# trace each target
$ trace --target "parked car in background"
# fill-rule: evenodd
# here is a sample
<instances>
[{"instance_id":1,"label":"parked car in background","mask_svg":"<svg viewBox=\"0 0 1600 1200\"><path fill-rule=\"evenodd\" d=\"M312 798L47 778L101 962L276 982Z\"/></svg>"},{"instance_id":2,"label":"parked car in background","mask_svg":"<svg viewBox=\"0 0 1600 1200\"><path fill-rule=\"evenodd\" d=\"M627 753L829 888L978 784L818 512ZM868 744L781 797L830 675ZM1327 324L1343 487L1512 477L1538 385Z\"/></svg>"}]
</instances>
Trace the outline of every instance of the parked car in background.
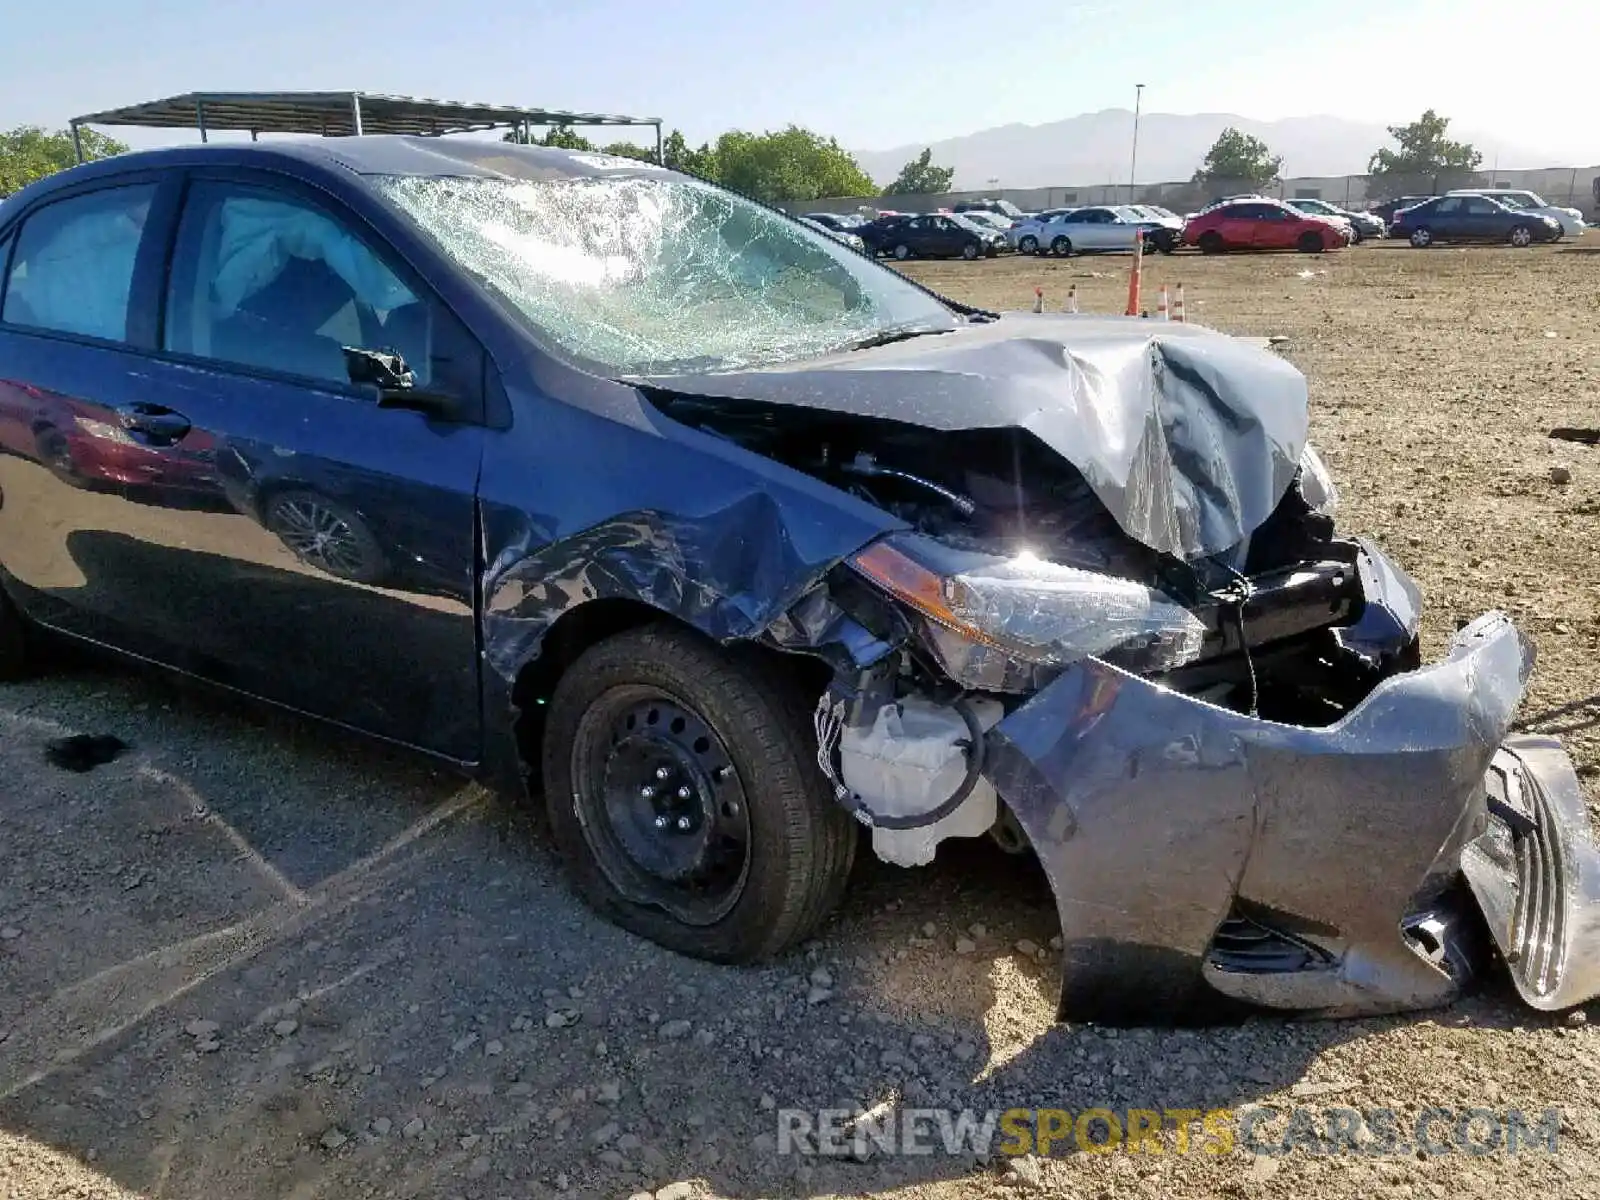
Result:
<instances>
[{"instance_id":1,"label":"parked car in background","mask_svg":"<svg viewBox=\"0 0 1600 1200\"><path fill-rule=\"evenodd\" d=\"M1424 248L1442 241L1507 242L1516 247L1525 247L1535 242L1554 241L1562 236L1562 226L1555 218L1509 207L1490 197L1476 193L1452 193L1397 212L1390 236L1409 240L1414 247Z\"/></svg>"},{"instance_id":2,"label":"parked car in background","mask_svg":"<svg viewBox=\"0 0 1600 1200\"><path fill-rule=\"evenodd\" d=\"M1177 248L1182 233L1146 217L1127 206L1091 206L1077 209L1043 224L1036 236L1036 252L1064 256L1080 252L1132 251L1137 236L1144 235L1151 247L1169 252Z\"/></svg>"},{"instance_id":3,"label":"parked car in background","mask_svg":"<svg viewBox=\"0 0 1600 1200\"><path fill-rule=\"evenodd\" d=\"M880 218L861 227L857 232L871 254L886 254L901 261L914 257L960 257L970 259L996 255L1006 238L992 230L981 228L958 215L936 213L919 215L898 214Z\"/></svg>"},{"instance_id":4,"label":"parked car in background","mask_svg":"<svg viewBox=\"0 0 1600 1200\"><path fill-rule=\"evenodd\" d=\"M1321 199L1311 198L1289 198L1285 203L1301 212L1346 221L1352 228L1354 242L1359 243L1367 237L1383 238L1387 231L1386 222L1373 214L1357 212L1341 208Z\"/></svg>"},{"instance_id":5,"label":"parked car in background","mask_svg":"<svg viewBox=\"0 0 1600 1200\"><path fill-rule=\"evenodd\" d=\"M1017 222L999 214L984 210L972 210L958 215L964 219L983 228L991 230L999 234L1006 245L1010 246L1009 233Z\"/></svg>"},{"instance_id":6,"label":"parked car in background","mask_svg":"<svg viewBox=\"0 0 1600 1200\"><path fill-rule=\"evenodd\" d=\"M1074 208L1069 207L1045 210L1026 217L1014 223L1009 234L1009 242L1019 253L1030 254L1037 253L1041 244L1040 235L1045 225L1054 220L1073 212Z\"/></svg>"},{"instance_id":7,"label":"parked car in background","mask_svg":"<svg viewBox=\"0 0 1600 1200\"><path fill-rule=\"evenodd\" d=\"M859 235L851 231L837 229L807 216L796 218L803 224L850 247L850 248L864 253L866 249L865 243Z\"/></svg>"},{"instance_id":8,"label":"parked car in background","mask_svg":"<svg viewBox=\"0 0 1600 1200\"><path fill-rule=\"evenodd\" d=\"M953 213L962 214L978 211L988 211L1015 221L1030 215L1011 202L1003 199L982 199L975 201L958 202L953 207Z\"/></svg>"},{"instance_id":9,"label":"parked car in background","mask_svg":"<svg viewBox=\"0 0 1600 1200\"><path fill-rule=\"evenodd\" d=\"M1492 199L1510 209L1549 217L1556 220L1561 226L1563 235L1571 237L1581 236L1587 228L1582 212L1576 208L1551 205L1536 193L1527 190L1513 189L1456 189L1445 194L1449 196L1464 195L1477 195Z\"/></svg>"},{"instance_id":10,"label":"parked car in background","mask_svg":"<svg viewBox=\"0 0 1600 1200\"><path fill-rule=\"evenodd\" d=\"M803 214L802 219L821 225L832 231L853 233L866 221L858 215L821 212Z\"/></svg>"},{"instance_id":11,"label":"parked car in background","mask_svg":"<svg viewBox=\"0 0 1600 1200\"><path fill-rule=\"evenodd\" d=\"M1388 199L1370 207L1365 211L1385 222L1386 227L1392 227L1396 215L1399 211L1409 208L1433 198L1432 196L1411 195Z\"/></svg>"},{"instance_id":12,"label":"parked car in background","mask_svg":"<svg viewBox=\"0 0 1600 1200\"><path fill-rule=\"evenodd\" d=\"M1186 223L1182 241L1207 253L1243 250L1296 250L1307 253L1317 253L1349 244L1353 236L1349 223L1302 212L1279 201L1263 199L1229 203L1202 213Z\"/></svg>"}]
</instances>

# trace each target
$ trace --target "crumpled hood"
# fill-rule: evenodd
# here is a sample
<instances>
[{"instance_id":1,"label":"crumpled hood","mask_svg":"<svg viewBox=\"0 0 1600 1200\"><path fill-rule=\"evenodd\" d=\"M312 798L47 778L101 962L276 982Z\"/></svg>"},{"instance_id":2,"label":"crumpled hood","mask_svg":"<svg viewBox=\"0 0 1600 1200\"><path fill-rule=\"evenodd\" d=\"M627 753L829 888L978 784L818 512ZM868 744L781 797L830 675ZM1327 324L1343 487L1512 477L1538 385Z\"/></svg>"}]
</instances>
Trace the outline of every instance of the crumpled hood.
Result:
<instances>
[{"instance_id":1,"label":"crumpled hood","mask_svg":"<svg viewBox=\"0 0 1600 1200\"><path fill-rule=\"evenodd\" d=\"M740 399L889 420L951 432L988 427L1026 430L1076 468L1129 536L1156 550L1190 560L1231 549L1268 518L1294 477L1307 436L1307 387L1303 375L1271 351L1200 327L1139 319L1019 313L996 321L874 348L756 369L700 375L657 376L637 381L683 394Z\"/></svg>"}]
</instances>

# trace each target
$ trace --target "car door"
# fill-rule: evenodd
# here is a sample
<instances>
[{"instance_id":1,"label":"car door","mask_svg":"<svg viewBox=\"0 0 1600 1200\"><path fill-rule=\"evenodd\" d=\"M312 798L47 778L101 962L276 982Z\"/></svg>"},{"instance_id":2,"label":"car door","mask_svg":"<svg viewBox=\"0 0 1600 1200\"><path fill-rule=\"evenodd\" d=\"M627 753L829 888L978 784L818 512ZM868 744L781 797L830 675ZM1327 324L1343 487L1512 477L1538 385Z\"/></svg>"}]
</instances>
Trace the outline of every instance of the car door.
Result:
<instances>
[{"instance_id":1,"label":"car door","mask_svg":"<svg viewBox=\"0 0 1600 1200\"><path fill-rule=\"evenodd\" d=\"M1299 231L1297 216L1288 208L1264 203L1255 203L1248 206L1252 216L1251 245L1253 249L1264 250L1286 249L1293 246Z\"/></svg>"},{"instance_id":2,"label":"car door","mask_svg":"<svg viewBox=\"0 0 1600 1200\"><path fill-rule=\"evenodd\" d=\"M96 525L76 530L63 548L95 594L94 607L117 625L117 641L160 661L280 703L460 760L474 761L480 754L476 617L476 484L483 445L483 352L459 322L352 212L314 192L268 176L200 174L189 182L158 296L164 310L152 351L127 374L122 409L144 414L131 428L157 454L173 457L198 442L211 448L211 490L196 500L160 492L144 506L124 504ZM452 419L379 404L374 389L352 384L347 348L397 351L414 372L415 391L456 396L460 407Z\"/></svg>"},{"instance_id":3,"label":"car door","mask_svg":"<svg viewBox=\"0 0 1600 1200\"><path fill-rule=\"evenodd\" d=\"M1466 216L1464 198L1457 196L1447 196L1435 203L1423 222L1430 230L1436 240L1457 240L1471 237L1470 225Z\"/></svg>"},{"instance_id":4,"label":"car door","mask_svg":"<svg viewBox=\"0 0 1600 1200\"><path fill-rule=\"evenodd\" d=\"M1075 249L1095 251L1106 249L1106 224L1110 215L1103 209L1093 208L1080 210L1070 215L1065 222L1066 227L1064 231L1071 240Z\"/></svg>"},{"instance_id":5,"label":"car door","mask_svg":"<svg viewBox=\"0 0 1600 1200\"><path fill-rule=\"evenodd\" d=\"M932 229L932 245L936 248L931 251L945 257L959 254L962 248L972 235L969 231L947 217L937 216L929 219Z\"/></svg>"},{"instance_id":6,"label":"car door","mask_svg":"<svg viewBox=\"0 0 1600 1200\"><path fill-rule=\"evenodd\" d=\"M1466 235L1478 240L1500 240L1509 234L1511 226L1516 223L1504 207L1484 197L1472 196L1464 198L1462 209L1462 224Z\"/></svg>"},{"instance_id":7,"label":"car door","mask_svg":"<svg viewBox=\"0 0 1600 1200\"><path fill-rule=\"evenodd\" d=\"M1255 240L1258 221L1253 212L1258 206L1243 204L1233 204L1224 207L1217 214L1216 229L1226 246L1233 248L1250 248Z\"/></svg>"}]
</instances>

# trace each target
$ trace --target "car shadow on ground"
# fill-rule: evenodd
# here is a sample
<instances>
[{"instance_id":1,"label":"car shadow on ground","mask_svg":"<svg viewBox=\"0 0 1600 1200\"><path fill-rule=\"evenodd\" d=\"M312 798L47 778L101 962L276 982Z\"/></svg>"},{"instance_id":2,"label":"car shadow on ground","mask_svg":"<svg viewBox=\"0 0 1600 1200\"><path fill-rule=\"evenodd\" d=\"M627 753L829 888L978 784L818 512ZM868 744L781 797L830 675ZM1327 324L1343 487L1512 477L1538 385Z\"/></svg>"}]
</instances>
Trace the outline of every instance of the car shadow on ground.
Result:
<instances>
[{"instance_id":1,"label":"car shadow on ground","mask_svg":"<svg viewBox=\"0 0 1600 1200\"><path fill-rule=\"evenodd\" d=\"M145 674L84 663L0 694L0 967L0 1135L51 1148L130 1190L194 1199L381 1192L466 1197L537 1193L616 1195L699 1177L726 1196L851 1192L999 1170L957 1139L929 1154L889 1154L875 1138L861 1158L810 1156L778 1136L824 1109L870 1109L881 1121L915 1108L984 1114L1012 1108L1233 1109L1290 1087L1330 1049L1404 1020L1300 1023L1269 1019L1198 1031L1055 1026L1055 911L1040 871L984 842L947 844L933 866L906 872L864 854L842 911L806 946L771 966L732 969L673 956L597 920L569 894L535 820L506 834L490 814L502 800L418 761L340 733ZM44 744L69 733L115 733L135 749L84 776L46 766ZM1466 1010L1471 1022L1516 1020L1494 1000Z\"/></svg>"}]
</instances>

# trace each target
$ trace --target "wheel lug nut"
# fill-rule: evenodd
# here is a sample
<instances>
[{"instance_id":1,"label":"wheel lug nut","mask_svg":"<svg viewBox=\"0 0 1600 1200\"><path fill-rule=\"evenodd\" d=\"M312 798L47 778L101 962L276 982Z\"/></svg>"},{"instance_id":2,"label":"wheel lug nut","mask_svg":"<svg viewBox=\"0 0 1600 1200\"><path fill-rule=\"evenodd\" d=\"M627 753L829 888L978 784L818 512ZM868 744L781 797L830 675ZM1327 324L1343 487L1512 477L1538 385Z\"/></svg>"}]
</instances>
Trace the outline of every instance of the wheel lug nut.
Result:
<instances>
[{"instance_id":1,"label":"wheel lug nut","mask_svg":"<svg viewBox=\"0 0 1600 1200\"><path fill-rule=\"evenodd\" d=\"M655 798L656 792L654 787L647 785L640 788L640 794L643 799L649 800Z\"/></svg>"},{"instance_id":2,"label":"wheel lug nut","mask_svg":"<svg viewBox=\"0 0 1600 1200\"><path fill-rule=\"evenodd\" d=\"M691 820L686 816L682 816L677 819L677 829L681 832L688 832L691 827Z\"/></svg>"},{"instance_id":3,"label":"wheel lug nut","mask_svg":"<svg viewBox=\"0 0 1600 1200\"><path fill-rule=\"evenodd\" d=\"M678 787L676 794L678 799L682 800L686 800L690 798L692 794L691 789L686 785Z\"/></svg>"},{"instance_id":4,"label":"wheel lug nut","mask_svg":"<svg viewBox=\"0 0 1600 1200\"><path fill-rule=\"evenodd\" d=\"M658 829L666 829L670 820L665 815L659 815L654 818L654 826Z\"/></svg>"},{"instance_id":5,"label":"wheel lug nut","mask_svg":"<svg viewBox=\"0 0 1600 1200\"><path fill-rule=\"evenodd\" d=\"M655 771L655 777L659 780L665 780L669 778L671 774L671 769L666 766L659 766Z\"/></svg>"}]
</instances>

